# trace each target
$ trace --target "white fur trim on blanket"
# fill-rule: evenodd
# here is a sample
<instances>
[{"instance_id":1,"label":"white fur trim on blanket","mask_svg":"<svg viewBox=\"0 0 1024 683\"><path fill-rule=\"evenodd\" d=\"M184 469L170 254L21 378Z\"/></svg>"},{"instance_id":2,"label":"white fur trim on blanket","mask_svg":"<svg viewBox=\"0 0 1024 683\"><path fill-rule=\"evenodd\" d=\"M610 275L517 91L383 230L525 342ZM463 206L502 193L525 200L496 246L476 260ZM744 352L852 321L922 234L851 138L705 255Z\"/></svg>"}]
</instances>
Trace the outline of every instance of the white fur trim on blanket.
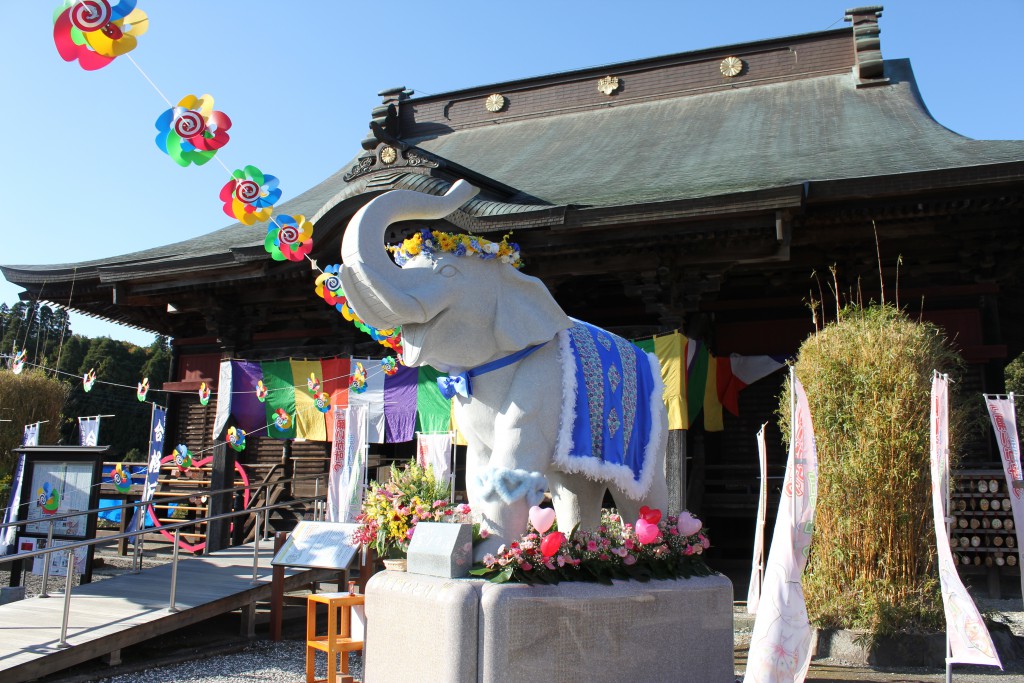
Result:
<instances>
[{"instance_id":1,"label":"white fur trim on blanket","mask_svg":"<svg viewBox=\"0 0 1024 683\"><path fill-rule=\"evenodd\" d=\"M563 404L559 432L553 460L554 466L561 471L571 473L580 473L594 481L607 481L634 500L640 500L647 494L654 477L655 463L660 462L657 451L662 447L665 427L663 395L664 389L659 362L654 354L646 353L655 384L650 397L651 429L639 478L635 478L632 469L625 465L604 462L596 458L570 456L573 429L576 417L576 361L571 349L568 330L558 332L559 354L563 377Z\"/></svg>"}]
</instances>

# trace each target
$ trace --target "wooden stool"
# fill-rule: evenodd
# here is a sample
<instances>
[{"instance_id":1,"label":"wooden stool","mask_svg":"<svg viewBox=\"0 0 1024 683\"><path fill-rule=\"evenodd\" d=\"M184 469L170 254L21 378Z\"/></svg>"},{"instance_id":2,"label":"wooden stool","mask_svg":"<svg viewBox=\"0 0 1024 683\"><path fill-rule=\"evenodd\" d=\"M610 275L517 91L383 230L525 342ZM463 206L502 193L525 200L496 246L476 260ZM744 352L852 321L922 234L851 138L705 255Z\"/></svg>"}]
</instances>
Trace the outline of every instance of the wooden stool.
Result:
<instances>
[{"instance_id":1,"label":"wooden stool","mask_svg":"<svg viewBox=\"0 0 1024 683\"><path fill-rule=\"evenodd\" d=\"M363 650L364 641L352 639L352 607L364 604L364 594L352 595L346 592L334 593L312 594L308 596L307 611L306 683L354 683L355 679L349 675L348 658L347 653L351 651ZM316 636L316 607L318 603L326 604L328 611L328 622L326 636ZM327 655L327 677L323 679L315 679L315 650L324 651ZM337 661L339 653L341 656L340 679L337 675Z\"/></svg>"}]
</instances>

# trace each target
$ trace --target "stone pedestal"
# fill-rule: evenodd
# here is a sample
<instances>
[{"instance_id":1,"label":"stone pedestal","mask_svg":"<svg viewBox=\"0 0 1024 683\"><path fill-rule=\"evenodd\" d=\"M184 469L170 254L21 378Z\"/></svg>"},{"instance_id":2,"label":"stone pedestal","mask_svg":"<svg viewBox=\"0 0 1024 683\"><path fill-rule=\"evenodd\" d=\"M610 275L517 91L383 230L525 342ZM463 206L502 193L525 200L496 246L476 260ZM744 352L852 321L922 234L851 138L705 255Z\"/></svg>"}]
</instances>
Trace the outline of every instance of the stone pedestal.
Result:
<instances>
[{"instance_id":1,"label":"stone pedestal","mask_svg":"<svg viewBox=\"0 0 1024 683\"><path fill-rule=\"evenodd\" d=\"M617 582L612 586L584 583L565 583L555 586L497 585L483 581L386 572L373 576L366 588L367 635L365 649L365 679L378 683L418 680L440 683L522 683L556 681L563 683L679 682L702 683L733 683L732 585L726 577L716 576L674 581Z\"/></svg>"}]
</instances>

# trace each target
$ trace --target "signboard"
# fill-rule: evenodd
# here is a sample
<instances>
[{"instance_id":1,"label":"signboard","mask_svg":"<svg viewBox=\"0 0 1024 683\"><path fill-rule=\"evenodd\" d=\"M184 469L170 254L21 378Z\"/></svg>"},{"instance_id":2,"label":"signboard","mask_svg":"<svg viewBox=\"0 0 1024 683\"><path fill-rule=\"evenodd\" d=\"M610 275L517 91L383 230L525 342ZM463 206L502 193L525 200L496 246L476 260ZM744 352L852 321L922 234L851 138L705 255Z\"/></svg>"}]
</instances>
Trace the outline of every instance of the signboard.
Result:
<instances>
[{"instance_id":1,"label":"signboard","mask_svg":"<svg viewBox=\"0 0 1024 683\"><path fill-rule=\"evenodd\" d=\"M53 546L63 545L60 541L68 542L94 539L96 535L97 514L76 515L72 513L98 509L102 476L102 461L108 447L42 446L17 448L16 452L25 456L24 474L20 499L18 521L30 521L19 528L17 545L20 549L24 542L34 538L34 548L41 548L53 524ZM81 572L83 584L90 581L94 545L76 552L76 572ZM57 575L66 571L67 555L59 552L51 554L51 573ZM34 562L33 570L42 568L42 559ZM12 585L20 580L20 562L17 579L12 575Z\"/></svg>"},{"instance_id":2,"label":"signboard","mask_svg":"<svg viewBox=\"0 0 1024 683\"><path fill-rule=\"evenodd\" d=\"M349 566L359 549L359 545L352 541L353 534L358 528L359 524L347 523L302 521L297 525L272 561L272 565L317 569L327 569L344 570Z\"/></svg>"}]
</instances>

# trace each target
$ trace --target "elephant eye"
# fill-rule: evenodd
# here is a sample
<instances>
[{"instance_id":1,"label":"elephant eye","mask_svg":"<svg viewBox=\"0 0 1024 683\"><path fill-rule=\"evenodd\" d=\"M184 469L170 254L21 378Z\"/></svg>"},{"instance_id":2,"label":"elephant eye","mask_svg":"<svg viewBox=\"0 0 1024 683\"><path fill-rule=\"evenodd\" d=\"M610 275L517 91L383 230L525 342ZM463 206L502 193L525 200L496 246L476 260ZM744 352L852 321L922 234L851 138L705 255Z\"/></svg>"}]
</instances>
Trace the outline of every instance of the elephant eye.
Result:
<instances>
[{"instance_id":1,"label":"elephant eye","mask_svg":"<svg viewBox=\"0 0 1024 683\"><path fill-rule=\"evenodd\" d=\"M444 264L438 272L442 277L449 278L454 276L459 272L453 265L449 264Z\"/></svg>"}]
</instances>

